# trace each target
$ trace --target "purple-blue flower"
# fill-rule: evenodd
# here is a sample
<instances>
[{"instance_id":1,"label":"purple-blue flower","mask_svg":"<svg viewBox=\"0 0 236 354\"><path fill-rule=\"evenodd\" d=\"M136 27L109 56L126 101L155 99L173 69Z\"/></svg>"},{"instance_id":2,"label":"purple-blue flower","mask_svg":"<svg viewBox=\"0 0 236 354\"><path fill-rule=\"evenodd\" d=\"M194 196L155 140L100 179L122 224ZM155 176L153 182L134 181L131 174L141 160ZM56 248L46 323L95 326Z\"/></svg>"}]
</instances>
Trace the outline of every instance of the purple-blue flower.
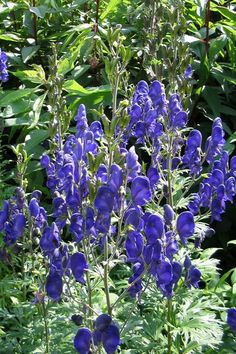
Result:
<instances>
[{"instance_id":1,"label":"purple-blue flower","mask_svg":"<svg viewBox=\"0 0 236 354\"><path fill-rule=\"evenodd\" d=\"M131 185L131 194L133 203L138 206L142 206L149 202L151 200L152 194L149 179L146 177L141 176L137 176L133 181Z\"/></svg>"},{"instance_id":2,"label":"purple-blue flower","mask_svg":"<svg viewBox=\"0 0 236 354\"><path fill-rule=\"evenodd\" d=\"M1 47L0 50L0 81L4 82L8 81L9 77L9 75L7 69L7 64L8 60L7 56L5 52L1 50Z\"/></svg>"},{"instance_id":3,"label":"purple-blue flower","mask_svg":"<svg viewBox=\"0 0 236 354\"><path fill-rule=\"evenodd\" d=\"M191 64L188 64L188 65L184 73L184 76L185 80L191 79L193 74L193 72Z\"/></svg>"},{"instance_id":4,"label":"purple-blue flower","mask_svg":"<svg viewBox=\"0 0 236 354\"><path fill-rule=\"evenodd\" d=\"M157 240L158 239L162 238L164 231L164 223L163 218L159 215L154 214L149 216L145 223L144 230L147 240L148 244L154 244Z\"/></svg>"},{"instance_id":5,"label":"purple-blue flower","mask_svg":"<svg viewBox=\"0 0 236 354\"><path fill-rule=\"evenodd\" d=\"M62 277L56 272L55 271L49 273L46 279L46 291L48 296L54 300L57 301L60 299L62 293L63 287Z\"/></svg>"},{"instance_id":6,"label":"purple-blue flower","mask_svg":"<svg viewBox=\"0 0 236 354\"><path fill-rule=\"evenodd\" d=\"M92 335L91 331L87 328L80 328L77 333L74 339L74 346L78 353L81 354L89 354L90 350L90 346L92 337Z\"/></svg>"},{"instance_id":7,"label":"purple-blue flower","mask_svg":"<svg viewBox=\"0 0 236 354\"><path fill-rule=\"evenodd\" d=\"M116 350L120 343L120 336L118 327L115 324L112 320L111 316L107 314L101 314L95 321L95 330L93 333L93 340L95 345L99 345L101 342L107 354L111 354L115 353Z\"/></svg>"},{"instance_id":8,"label":"purple-blue flower","mask_svg":"<svg viewBox=\"0 0 236 354\"><path fill-rule=\"evenodd\" d=\"M106 186L100 186L97 192L97 194L94 201L94 205L97 210L102 213L111 213L114 205L114 197L115 197L114 193L110 187Z\"/></svg>"},{"instance_id":9,"label":"purple-blue flower","mask_svg":"<svg viewBox=\"0 0 236 354\"><path fill-rule=\"evenodd\" d=\"M177 220L176 226L177 230L178 233L183 244L184 246L186 243L186 238L191 237L193 234L195 229L195 225L193 215L191 212L187 211L185 211L180 214Z\"/></svg>"},{"instance_id":10,"label":"purple-blue flower","mask_svg":"<svg viewBox=\"0 0 236 354\"><path fill-rule=\"evenodd\" d=\"M229 310L228 308L227 315L227 323L232 331L236 331L236 308L230 308Z\"/></svg>"},{"instance_id":11,"label":"purple-blue flower","mask_svg":"<svg viewBox=\"0 0 236 354\"><path fill-rule=\"evenodd\" d=\"M76 281L81 282L79 283L84 284L85 283L84 274L88 267L84 254L80 252L77 252L72 255L70 259L71 269Z\"/></svg>"}]
</instances>

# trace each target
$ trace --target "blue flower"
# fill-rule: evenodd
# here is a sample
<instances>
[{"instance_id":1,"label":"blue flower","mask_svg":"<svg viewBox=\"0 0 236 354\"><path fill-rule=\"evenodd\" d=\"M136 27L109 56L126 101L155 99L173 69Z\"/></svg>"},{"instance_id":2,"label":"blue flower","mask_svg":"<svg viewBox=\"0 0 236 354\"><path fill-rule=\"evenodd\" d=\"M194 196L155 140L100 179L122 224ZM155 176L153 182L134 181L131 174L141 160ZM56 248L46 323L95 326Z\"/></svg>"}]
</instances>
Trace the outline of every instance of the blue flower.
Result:
<instances>
[{"instance_id":1,"label":"blue flower","mask_svg":"<svg viewBox=\"0 0 236 354\"><path fill-rule=\"evenodd\" d=\"M129 150L126 156L126 163L128 182L129 182L139 175L139 174L141 170L141 166L139 162L138 161L138 156L135 151L135 147L133 145Z\"/></svg>"},{"instance_id":2,"label":"blue flower","mask_svg":"<svg viewBox=\"0 0 236 354\"><path fill-rule=\"evenodd\" d=\"M109 325L106 331L105 330L102 336L102 343L105 350L107 354L114 354L120 344L120 337L119 330L117 326L113 324L112 324L110 325Z\"/></svg>"},{"instance_id":3,"label":"blue flower","mask_svg":"<svg viewBox=\"0 0 236 354\"><path fill-rule=\"evenodd\" d=\"M191 64L188 64L188 65L184 73L184 76L185 80L191 79L193 74L193 72Z\"/></svg>"},{"instance_id":4,"label":"blue flower","mask_svg":"<svg viewBox=\"0 0 236 354\"><path fill-rule=\"evenodd\" d=\"M185 277L186 286L190 288L192 286L196 288L198 288L199 284L198 286L201 276L201 272L193 265L192 265L191 261L187 255L184 262L185 272L186 272Z\"/></svg>"},{"instance_id":5,"label":"blue flower","mask_svg":"<svg viewBox=\"0 0 236 354\"><path fill-rule=\"evenodd\" d=\"M158 239L162 238L164 231L164 222L162 217L154 214L149 216L145 223L144 230L147 240L148 244L154 244L157 240Z\"/></svg>"},{"instance_id":6,"label":"blue flower","mask_svg":"<svg viewBox=\"0 0 236 354\"><path fill-rule=\"evenodd\" d=\"M9 75L7 69L7 65L8 59L6 53L0 49L0 81L4 82L8 81L9 77Z\"/></svg>"},{"instance_id":7,"label":"blue flower","mask_svg":"<svg viewBox=\"0 0 236 354\"><path fill-rule=\"evenodd\" d=\"M59 247L61 242L61 238L60 237L58 228L56 224L54 223L53 222L51 227L48 226L44 229L43 234L40 240L40 246L43 251L44 254L47 255L52 255L55 249Z\"/></svg>"},{"instance_id":8,"label":"blue flower","mask_svg":"<svg viewBox=\"0 0 236 354\"><path fill-rule=\"evenodd\" d=\"M88 130L88 125L86 113L86 109L84 105L82 103L79 107L77 114L74 119L77 123L76 124L76 137L79 138L84 138L85 135Z\"/></svg>"},{"instance_id":9,"label":"blue flower","mask_svg":"<svg viewBox=\"0 0 236 354\"><path fill-rule=\"evenodd\" d=\"M182 243L184 246L186 243L186 238L190 237L193 235L195 227L193 215L191 212L187 211L185 211L180 214L177 220L176 227Z\"/></svg>"},{"instance_id":10,"label":"blue flower","mask_svg":"<svg viewBox=\"0 0 236 354\"><path fill-rule=\"evenodd\" d=\"M115 324L112 320L111 316L106 314L101 314L95 321L95 332L94 330L93 335L94 344L99 345L102 341L102 344L107 354L111 354L115 353L116 350L120 343L120 336L118 327Z\"/></svg>"},{"instance_id":11,"label":"blue flower","mask_svg":"<svg viewBox=\"0 0 236 354\"><path fill-rule=\"evenodd\" d=\"M236 308L230 308L227 313L227 323L232 331L236 331Z\"/></svg>"},{"instance_id":12,"label":"blue flower","mask_svg":"<svg viewBox=\"0 0 236 354\"><path fill-rule=\"evenodd\" d=\"M87 328L80 328L77 333L74 339L74 346L78 353L81 354L89 354L92 335L91 331Z\"/></svg>"},{"instance_id":13,"label":"blue flower","mask_svg":"<svg viewBox=\"0 0 236 354\"><path fill-rule=\"evenodd\" d=\"M99 121L96 121L92 122L90 126L90 130L93 132L94 136L95 139L99 139L103 134L103 131L101 123Z\"/></svg>"},{"instance_id":14,"label":"blue flower","mask_svg":"<svg viewBox=\"0 0 236 354\"><path fill-rule=\"evenodd\" d=\"M9 206L9 202L5 200L4 199L3 206L3 210L0 211L0 232L4 229L4 225L7 220L8 220Z\"/></svg>"},{"instance_id":15,"label":"blue flower","mask_svg":"<svg viewBox=\"0 0 236 354\"><path fill-rule=\"evenodd\" d=\"M72 255L70 259L71 269L76 281L80 282L81 284L85 284L84 274L88 267L84 254L80 252L77 252Z\"/></svg>"},{"instance_id":16,"label":"blue flower","mask_svg":"<svg viewBox=\"0 0 236 354\"><path fill-rule=\"evenodd\" d=\"M39 215L40 209L38 201L36 198L31 198L29 205L29 209L31 217L37 218L36 217Z\"/></svg>"},{"instance_id":17,"label":"blue flower","mask_svg":"<svg viewBox=\"0 0 236 354\"><path fill-rule=\"evenodd\" d=\"M19 238L22 236L25 229L26 224L26 220L25 216L22 213L18 213L11 218L10 222L6 222L4 227L5 231L4 241L6 245L13 245L17 240Z\"/></svg>"},{"instance_id":18,"label":"blue flower","mask_svg":"<svg viewBox=\"0 0 236 354\"><path fill-rule=\"evenodd\" d=\"M46 281L46 291L48 296L54 300L57 301L60 299L62 293L63 287L62 278L57 272L53 271L53 272L51 271L48 275Z\"/></svg>"},{"instance_id":19,"label":"blue flower","mask_svg":"<svg viewBox=\"0 0 236 354\"><path fill-rule=\"evenodd\" d=\"M110 178L108 184L108 185L115 194L117 194L118 193L123 181L122 170L117 164L112 164L110 171Z\"/></svg>"},{"instance_id":20,"label":"blue flower","mask_svg":"<svg viewBox=\"0 0 236 354\"><path fill-rule=\"evenodd\" d=\"M146 177L138 176L136 177L135 177L131 185L131 194L133 203L138 206L142 206L149 202L150 201L152 196L150 184L149 179Z\"/></svg>"},{"instance_id":21,"label":"blue flower","mask_svg":"<svg viewBox=\"0 0 236 354\"><path fill-rule=\"evenodd\" d=\"M107 186L100 186L97 192L97 194L94 201L94 205L98 212L105 213L111 213L114 205L114 198L115 196L111 188Z\"/></svg>"},{"instance_id":22,"label":"blue flower","mask_svg":"<svg viewBox=\"0 0 236 354\"><path fill-rule=\"evenodd\" d=\"M127 256L128 256L128 262L136 262L138 258L141 254L143 250L144 243L142 234L138 232L128 232L128 236L125 244Z\"/></svg>"},{"instance_id":23,"label":"blue flower","mask_svg":"<svg viewBox=\"0 0 236 354\"><path fill-rule=\"evenodd\" d=\"M173 221L175 217L175 214L172 208L169 204L166 204L163 206L164 210L164 217L166 225L167 225L171 226Z\"/></svg>"}]
</instances>

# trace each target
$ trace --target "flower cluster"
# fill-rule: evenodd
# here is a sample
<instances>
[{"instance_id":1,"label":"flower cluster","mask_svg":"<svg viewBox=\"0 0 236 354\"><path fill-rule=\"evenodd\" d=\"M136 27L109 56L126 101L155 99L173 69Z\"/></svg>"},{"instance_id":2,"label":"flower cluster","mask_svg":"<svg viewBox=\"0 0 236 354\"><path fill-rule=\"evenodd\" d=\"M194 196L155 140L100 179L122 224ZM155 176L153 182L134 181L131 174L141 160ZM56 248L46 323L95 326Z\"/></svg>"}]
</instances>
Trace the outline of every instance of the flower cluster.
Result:
<instances>
[{"instance_id":1,"label":"flower cluster","mask_svg":"<svg viewBox=\"0 0 236 354\"><path fill-rule=\"evenodd\" d=\"M1 47L0 49L0 81L4 82L8 81L9 75L7 69L7 64L8 60L7 56L5 52L1 50Z\"/></svg>"},{"instance_id":2,"label":"flower cluster","mask_svg":"<svg viewBox=\"0 0 236 354\"><path fill-rule=\"evenodd\" d=\"M126 222L136 231L129 231L125 246L126 246L127 260L133 264L133 276L128 280L131 284L129 291L132 297L142 290L142 275L146 268L149 274L153 276L158 286L167 298L173 296L173 289L182 275L182 267L180 263L174 260L174 256L179 250L178 241L185 245L187 239L193 235L195 226L193 216L190 212L186 211L181 213L175 221L175 212L167 203L164 207L164 219L160 214L143 213L141 221L140 216L141 212L136 212L132 207L126 214ZM198 273L198 279L192 279L193 266L189 262L185 264L186 282L187 286L193 285L197 288L201 273Z\"/></svg>"},{"instance_id":3,"label":"flower cluster","mask_svg":"<svg viewBox=\"0 0 236 354\"><path fill-rule=\"evenodd\" d=\"M90 348L96 346L102 345L105 350L107 354L113 354L116 350L120 343L120 337L119 330L115 323L112 320L111 316L106 314L102 314L96 318L94 325L94 331L92 332L87 328L80 328L77 333L74 339L74 346L77 351L81 354L86 354L91 353Z\"/></svg>"},{"instance_id":4,"label":"flower cluster","mask_svg":"<svg viewBox=\"0 0 236 354\"><path fill-rule=\"evenodd\" d=\"M6 246L10 246L16 243L19 238L23 235L25 229L26 223L26 218L24 214L25 200L25 193L21 188L17 187L15 193L15 197L13 197L8 201L4 200L3 209L0 213L0 232L4 232L4 242Z\"/></svg>"}]
</instances>

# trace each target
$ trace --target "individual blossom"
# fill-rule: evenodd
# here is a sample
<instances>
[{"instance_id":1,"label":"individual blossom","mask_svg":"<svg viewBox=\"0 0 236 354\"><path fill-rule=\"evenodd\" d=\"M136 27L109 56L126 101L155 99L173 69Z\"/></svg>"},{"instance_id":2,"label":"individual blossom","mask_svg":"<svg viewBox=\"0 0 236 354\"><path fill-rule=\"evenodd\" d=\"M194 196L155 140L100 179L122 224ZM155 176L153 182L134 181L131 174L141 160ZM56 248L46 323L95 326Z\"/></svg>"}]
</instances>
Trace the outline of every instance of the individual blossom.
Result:
<instances>
[{"instance_id":1,"label":"individual blossom","mask_svg":"<svg viewBox=\"0 0 236 354\"><path fill-rule=\"evenodd\" d=\"M86 109L84 105L82 103L79 107L77 114L74 119L76 122L76 137L79 138L84 138L85 135L88 130L88 125L86 113Z\"/></svg>"},{"instance_id":2,"label":"individual blossom","mask_svg":"<svg viewBox=\"0 0 236 354\"><path fill-rule=\"evenodd\" d=\"M147 243L150 245L151 244L155 244L157 240L162 238L164 231L164 225L163 218L159 215L158 215L153 214L149 216L145 223L144 230L147 239Z\"/></svg>"},{"instance_id":3,"label":"individual blossom","mask_svg":"<svg viewBox=\"0 0 236 354\"><path fill-rule=\"evenodd\" d=\"M4 229L4 225L8 219L9 209L9 202L6 200L4 200L3 204L3 208L0 212L0 232Z\"/></svg>"},{"instance_id":4,"label":"individual blossom","mask_svg":"<svg viewBox=\"0 0 236 354\"><path fill-rule=\"evenodd\" d=\"M144 270L144 265L142 261L140 260L133 265L133 274L129 279L128 281L130 285L129 286L128 291L131 297L134 297L142 291L142 282L141 275L143 274Z\"/></svg>"},{"instance_id":5,"label":"individual blossom","mask_svg":"<svg viewBox=\"0 0 236 354\"><path fill-rule=\"evenodd\" d=\"M83 322L83 317L80 315L75 314L71 316L71 320L78 326L82 326L81 325Z\"/></svg>"},{"instance_id":6,"label":"individual blossom","mask_svg":"<svg viewBox=\"0 0 236 354\"><path fill-rule=\"evenodd\" d=\"M139 162L138 161L138 156L135 151L135 147L133 145L129 150L126 155L126 163L127 177L127 181L129 182L133 180L134 178L138 176L141 171L141 166Z\"/></svg>"},{"instance_id":7,"label":"individual blossom","mask_svg":"<svg viewBox=\"0 0 236 354\"><path fill-rule=\"evenodd\" d=\"M170 116L168 124L168 127L173 129L182 128L186 125L187 121L187 113L183 111L182 105L181 102L180 97L176 92L169 97L169 108Z\"/></svg>"},{"instance_id":8,"label":"individual blossom","mask_svg":"<svg viewBox=\"0 0 236 354\"><path fill-rule=\"evenodd\" d=\"M128 234L125 245L126 249L126 253L128 257L127 261L130 262L135 262L138 260L142 253L144 245L144 242L142 234L138 232L133 231L129 231Z\"/></svg>"},{"instance_id":9,"label":"individual blossom","mask_svg":"<svg viewBox=\"0 0 236 354\"><path fill-rule=\"evenodd\" d=\"M184 73L184 79L187 80L192 78L193 72L191 64L188 64L188 65Z\"/></svg>"},{"instance_id":10,"label":"individual blossom","mask_svg":"<svg viewBox=\"0 0 236 354\"><path fill-rule=\"evenodd\" d=\"M230 308L229 310L228 308L227 315L227 323L231 330L235 332L236 330L236 308Z\"/></svg>"},{"instance_id":11,"label":"individual blossom","mask_svg":"<svg viewBox=\"0 0 236 354\"><path fill-rule=\"evenodd\" d=\"M6 54L0 47L0 81L4 82L8 81L9 77L8 71L7 69L7 65L8 59Z\"/></svg>"},{"instance_id":12,"label":"individual blossom","mask_svg":"<svg viewBox=\"0 0 236 354\"><path fill-rule=\"evenodd\" d=\"M50 256L51 256L57 247L58 249L61 243L61 240L58 227L57 226L54 222L53 222L50 228L50 226L45 227L42 236L40 240L40 246L42 250L45 255Z\"/></svg>"},{"instance_id":13,"label":"individual blossom","mask_svg":"<svg viewBox=\"0 0 236 354\"><path fill-rule=\"evenodd\" d=\"M138 176L132 181L131 188L131 195L133 203L137 206L142 206L149 202L151 199L152 195L150 183L148 178L143 176Z\"/></svg>"},{"instance_id":14,"label":"individual blossom","mask_svg":"<svg viewBox=\"0 0 236 354\"><path fill-rule=\"evenodd\" d=\"M210 164L214 163L214 158L219 154L222 152L223 145L225 144L224 133L223 127L221 119L219 117L214 120L212 127L212 131L211 136L207 139L205 147L206 159L206 161Z\"/></svg>"},{"instance_id":15,"label":"individual blossom","mask_svg":"<svg viewBox=\"0 0 236 354\"><path fill-rule=\"evenodd\" d=\"M74 346L78 353L81 354L89 354L90 350L90 346L92 337L92 335L91 331L87 328L80 328L77 333L74 339Z\"/></svg>"},{"instance_id":16,"label":"individual blossom","mask_svg":"<svg viewBox=\"0 0 236 354\"><path fill-rule=\"evenodd\" d=\"M192 236L194 232L195 228L195 225L193 215L191 212L187 211L185 211L180 214L177 219L176 226L177 231L180 237L180 239L183 245L187 244L186 243L186 239Z\"/></svg>"},{"instance_id":17,"label":"individual blossom","mask_svg":"<svg viewBox=\"0 0 236 354\"><path fill-rule=\"evenodd\" d=\"M163 206L164 210L164 214L165 224L169 226L172 226L173 220L174 222L175 214L172 208L169 204L166 204Z\"/></svg>"},{"instance_id":18,"label":"individual blossom","mask_svg":"<svg viewBox=\"0 0 236 354\"><path fill-rule=\"evenodd\" d=\"M160 178L160 175L157 168L155 167L150 166L147 171L147 176L149 179L151 188L153 189L151 190L155 190L158 182Z\"/></svg>"},{"instance_id":19,"label":"individual blossom","mask_svg":"<svg viewBox=\"0 0 236 354\"><path fill-rule=\"evenodd\" d=\"M20 213L13 215L10 221L5 223L4 230L5 231L4 242L7 246L13 245L17 240L19 238L23 235L25 228L26 224L26 220L25 216L21 213Z\"/></svg>"},{"instance_id":20,"label":"individual blossom","mask_svg":"<svg viewBox=\"0 0 236 354\"><path fill-rule=\"evenodd\" d=\"M142 215L143 213L141 207L132 207L125 211L124 218L125 225L129 225L137 231L139 231L141 230L143 226L143 222Z\"/></svg>"},{"instance_id":21,"label":"individual blossom","mask_svg":"<svg viewBox=\"0 0 236 354\"><path fill-rule=\"evenodd\" d=\"M196 130L192 130L190 133L186 142L185 151L184 155L182 159L183 164L189 169L191 174L193 175L197 175L197 176L201 173L202 169L201 149L202 137L200 131Z\"/></svg>"},{"instance_id":22,"label":"individual blossom","mask_svg":"<svg viewBox=\"0 0 236 354\"><path fill-rule=\"evenodd\" d=\"M94 205L98 212L107 213L111 213L114 205L114 197L115 197L114 193L110 187L108 186L100 186L98 190L94 201Z\"/></svg>"},{"instance_id":23,"label":"individual blossom","mask_svg":"<svg viewBox=\"0 0 236 354\"><path fill-rule=\"evenodd\" d=\"M165 92L164 85L159 82L160 81L154 80L150 86L149 91L149 96L151 99L156 111L158 116L162 116L166 115L167 109L167 102Z\"/></svg>"},{"instance_id":24,"label":"individual blossom","mask_svg":"<svg viewBox=\"0 0 236 354\"><path fill-rule=\"evenodd\" d=\"M70 258L70 261L71 269L76 281L80 282L81 284L85 284L85 280L84 276L85 272L88 268L88 266L84 254L80 252L76 252L78 253L74 253Z\"/></svg>"},{"instance_id":25,"label":"individual blossom","mask_svg":"<svg viewBox=\"0 0 236 354\"><path fill-rule=\"evenodd\" d=\"M198 288L200 279L201 277L201 272L193 265L192 265L191 261L187 255L184 262L185 274L185 282L188 288L189 286L189 289L192 285L194 288Z\"/></svg>"},{"instance_id":26,"label":"individual blossom","mask_svg":"<svg viewBox=\"0 0 236 354\"><path fill-rule=\"evenodd\" d=\"M103 134L103 129L101 123L99 121L96 121L92 122L90 126L90 130L93 132L95 140L96 139L98 139L102 137L104 133Z\"/></svg>"},{"instance_id":27,"label":"individual blossom","mask_svg":"<svg viewBox=\"0 0 236 354\"><path fill-rule=\"evenodd\" d=\"M47 295L55 301L61 300L60 299L63 289L63 284L61 275L60 275L55 271L50 271L46 279L46 289Z\"/></svg>"}]
</instances>

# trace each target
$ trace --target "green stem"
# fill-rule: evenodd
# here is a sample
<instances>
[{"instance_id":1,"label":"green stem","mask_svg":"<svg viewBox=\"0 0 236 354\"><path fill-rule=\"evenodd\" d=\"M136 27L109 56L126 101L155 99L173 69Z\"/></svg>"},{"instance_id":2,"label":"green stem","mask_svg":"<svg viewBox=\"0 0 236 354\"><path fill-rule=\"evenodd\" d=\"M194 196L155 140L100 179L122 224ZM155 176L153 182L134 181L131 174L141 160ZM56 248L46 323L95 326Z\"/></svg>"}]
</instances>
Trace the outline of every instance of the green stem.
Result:
<instances>
[{"instance_id":1,"label":"green stem","mask_svg":"<svg viewBox=\"0 0 236 354\"><path fill-rule=\"evenodd\" d=\"M91 282L90 275L88 271L86 271L86 282L88 297L88 306L89 304L88 311L88 317L90 318L92 314L92 293ZM88 250L87 252L87 250L85 242L83 242L83 246L86 259L89 264ZM92 326L92 322L90 319L91 324Z\"/></svg>"},{"instance_id":2,"label":"green stem","mask_svg":"<svg viewBox=\"0 0 236 354\"><path fill-rule=\"evenodd\" d=\"M104 263L105 261L104 268L104 288L106 297L107 309L109 315L113 314L112 313L112 309L110 300L109 287L108 280L109 270L108 253L108 236L106 236L106 239L104 245Z\"/></svg>"},{"instance_id":3,"label":"green stem","mask_svg":"<svg viewBox=\"0 0 236 354\"><path fill-rule=\"evenodd\" d=\"M169 205L173 208L173 204L172 187L172 176L171 172L172 158L171 151L172 153L172 137L170 137L168 153L168 169L167 173L168 185L168 201ZM167 329L168 335L167 333L168 347L168 354L171 354L172 352L172 344L171 325L172 305L172 301L173 300L169 299L167 301L168 310L167 315L168 326L167 324Z\"/></svg>"},{"instance_id":4,"label":"green stem","mask_svg":"<svg viewBox=\"0 0 236 354\"><path fill-rule=\"evenodd\" d=\"M168 332L167 336L168 342L168 354L171 354L172 352L172 340L171 329L170 322L171 324L172 308L172 301L173 300L169 299L167 301L168 310L167 314L168 328Z\"/></svg>"},{"instance_id":5,"label":"green stem","mask_svg":"<svg viewBox=\"0 0 236 354\"><path fill-rule=\"evenodd\" d=\"M45 337L46 353L44 354L49 354L49 331L47 317L47 310L45 306L45 305L44 301L42 304L43 314L44 323L45 333Z\"/></svg>"}]
</instances>

